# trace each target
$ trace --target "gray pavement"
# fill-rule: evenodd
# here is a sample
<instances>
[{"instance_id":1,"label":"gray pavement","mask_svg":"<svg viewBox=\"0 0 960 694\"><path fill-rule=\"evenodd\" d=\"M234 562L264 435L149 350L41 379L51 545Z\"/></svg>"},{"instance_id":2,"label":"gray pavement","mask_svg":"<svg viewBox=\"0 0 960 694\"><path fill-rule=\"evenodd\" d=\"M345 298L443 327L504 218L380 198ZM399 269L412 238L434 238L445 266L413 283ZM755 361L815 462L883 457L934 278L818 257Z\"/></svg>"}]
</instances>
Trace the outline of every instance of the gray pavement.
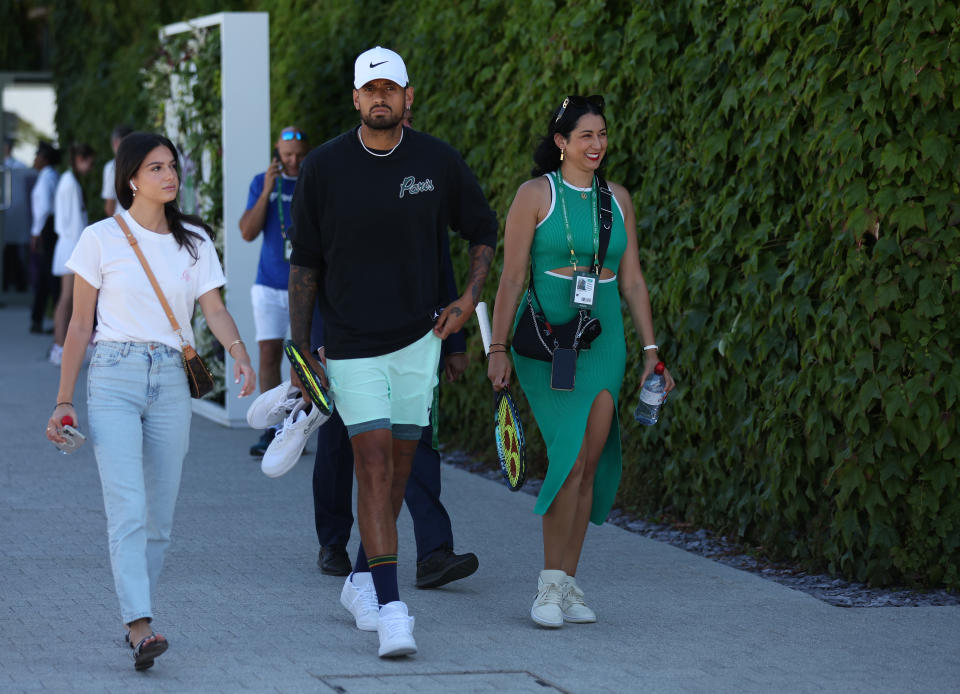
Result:
<instances>
[{"instance_id":1,"label":"gray pavement","mask_svg":"<svg viewBox=\"0 0 960 694\"><path fill-rule=\"evenodd\" d=\"M960 692L960 607L847 609L830 606L807 595L612 526L590 527L578 579L601 622L546 631L528 619L540 565L539 518L532 513L533 497L445 465L443 498L452 515L459 549L477 552L481 565L476 575L438 590L416 591L412 531L406 511L401 517L400 592L416 619L417 656L391 662L376 658L377 634L357 631L338 600L342 579L322 575L317 568L311 497L312 455L279 480L267 479L246 452L255 437L249 430L228 430L195 416L170 554L155 604L156 625L171 641L171 649L147 673L135 673L122 634L109 566L99 483L91 446L72 456L61 456L42 436L56 393L58 370L42 360L50 338L28 335L26 308L0 308L0 602L0 692L552 692ZM77 396L82 429L86 429L82 376Z\"/></svg>"}]
</instances>

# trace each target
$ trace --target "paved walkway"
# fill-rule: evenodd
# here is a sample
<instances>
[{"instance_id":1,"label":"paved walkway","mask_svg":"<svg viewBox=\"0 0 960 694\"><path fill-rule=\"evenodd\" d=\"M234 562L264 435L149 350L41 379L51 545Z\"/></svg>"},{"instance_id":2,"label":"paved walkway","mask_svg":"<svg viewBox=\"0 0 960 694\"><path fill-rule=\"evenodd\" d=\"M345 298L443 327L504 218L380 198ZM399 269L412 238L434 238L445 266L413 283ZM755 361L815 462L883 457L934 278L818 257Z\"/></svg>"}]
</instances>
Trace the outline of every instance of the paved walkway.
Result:
<instances>
[{"instance_id":1,"label":"paved walkway","mask_svg":"<svg viewBox=\"0 0 960 694\"><path fill-rule=\"evenodd\" d=\"M68 458L59 454L41 435L56 392L58 370L41 360L49 338L27 334L26 308L0 308L0 439L5 443L0 458L0 692L553 692L960 692L960 607L849 609L832 607L802 593L608 525L589 529L579 580L602 622L547 631L534 626L528 616L540 566L539 525L530 495L509 493L502 485L448 466L444 470L444 499L452 514L459 549L477 552L481 567L475 576L434 591L416 591L411 527L406 512L401 516L400 593L416 616L417 656L387 662L376 657L377 634L357 631L338 601L342 580L319 573L311 503L312 458L305 457L287 476L271 481L247 455L252 432L229 430L195 417L171 549L156 603L156 625L171 640L171 650L147 673L135 673L122 635L109 567L99 484L91 446ZM76 393L83 429L85 394Z\"/></svg>"}]
</instances>

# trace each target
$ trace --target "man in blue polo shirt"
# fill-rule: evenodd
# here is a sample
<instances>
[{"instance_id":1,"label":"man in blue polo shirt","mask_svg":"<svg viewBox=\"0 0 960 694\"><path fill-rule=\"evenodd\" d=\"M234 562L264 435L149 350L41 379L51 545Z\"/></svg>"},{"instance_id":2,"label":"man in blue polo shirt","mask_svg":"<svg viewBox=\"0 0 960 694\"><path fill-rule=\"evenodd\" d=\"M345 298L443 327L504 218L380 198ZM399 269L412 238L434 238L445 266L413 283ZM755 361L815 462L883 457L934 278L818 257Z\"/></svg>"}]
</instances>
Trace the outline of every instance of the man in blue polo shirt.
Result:
<instances>
[{"instance_id":1,"label":"man in blue polo shirt","mask_svg":"<svg viewBox=\"0 0 960 694\"><path fill-rule=\"evenodd\" d=\"M247 208L238 222L244 240L252 242L263 232L263 238L256 280L250 291L257 339L259 347L259 383L261 394L281 384L282 342L289 332L288 287L290 247L289 232L291 225L290 206L302 162L309 150L306 135L296 127L291 126L282 129L276 142L272 160L266 172L256 175L250 184ZM272 428L264 432L258 442L250 448L251 455L262 457L277 431Z\"/></svg>"}]
</instances>

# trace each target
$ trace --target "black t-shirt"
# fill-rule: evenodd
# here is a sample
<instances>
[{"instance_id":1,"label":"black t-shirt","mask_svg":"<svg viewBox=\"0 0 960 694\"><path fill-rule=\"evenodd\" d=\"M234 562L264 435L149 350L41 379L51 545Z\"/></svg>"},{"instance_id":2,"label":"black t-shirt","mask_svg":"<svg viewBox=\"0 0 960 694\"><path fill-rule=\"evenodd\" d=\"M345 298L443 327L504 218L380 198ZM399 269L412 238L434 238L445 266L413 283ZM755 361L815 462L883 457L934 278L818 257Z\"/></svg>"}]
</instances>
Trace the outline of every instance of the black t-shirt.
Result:
<instances>
[{"instance_id":1,"label":"black t-shirt","mask_svg":"<svg viewBox=\"0 0 960 694\"><path fill-rule=\"evenodd\" d=\"M404 127L402 142L387 156L376 156L364 150L354 128L314 149L304 160L292 203L292 265L320 269L319 306L324 318L326 356L337 359L377 356L395 351L421 338L432 328L434 311L443 304L442 239L450 227L472 245L496 246L497 221L473 175L455 148L427 134Z\"/></svg>"}]
</instances>

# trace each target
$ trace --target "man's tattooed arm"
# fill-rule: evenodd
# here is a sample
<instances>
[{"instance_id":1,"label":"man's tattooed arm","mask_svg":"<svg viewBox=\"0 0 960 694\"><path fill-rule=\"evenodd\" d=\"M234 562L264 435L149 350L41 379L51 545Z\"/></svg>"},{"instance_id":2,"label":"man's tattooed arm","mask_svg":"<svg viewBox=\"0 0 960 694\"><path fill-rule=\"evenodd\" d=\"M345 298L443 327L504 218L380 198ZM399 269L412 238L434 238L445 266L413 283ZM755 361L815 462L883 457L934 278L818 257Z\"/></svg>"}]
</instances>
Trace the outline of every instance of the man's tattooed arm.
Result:
<instances>
[{"instance_id":1,"label":"man's tattooed arm","mask_svg":"<svg viewBox=\"0 0 960 694\"><path fill-rule=\"evenodd\" d=\"M302 351L309 353L311 345L311 333L313 313L317 298L321 273L318 269L295 265L291 264L288 290L291 337L295 345Z\"/></svg>"},{"instance_id":2,"label":"man's tattooed arm","mask_svg":"<svg viewBox=\"0 0 960 694\"><path fill-rule=\"evenodd\" d=\"M470 266L467 293L471 298L474 308L479 302L483 286L491 265L494 255L494 248L486 245L478 245L473 247L469 250L470 260Z\"/></svg>"}]
</instances>

